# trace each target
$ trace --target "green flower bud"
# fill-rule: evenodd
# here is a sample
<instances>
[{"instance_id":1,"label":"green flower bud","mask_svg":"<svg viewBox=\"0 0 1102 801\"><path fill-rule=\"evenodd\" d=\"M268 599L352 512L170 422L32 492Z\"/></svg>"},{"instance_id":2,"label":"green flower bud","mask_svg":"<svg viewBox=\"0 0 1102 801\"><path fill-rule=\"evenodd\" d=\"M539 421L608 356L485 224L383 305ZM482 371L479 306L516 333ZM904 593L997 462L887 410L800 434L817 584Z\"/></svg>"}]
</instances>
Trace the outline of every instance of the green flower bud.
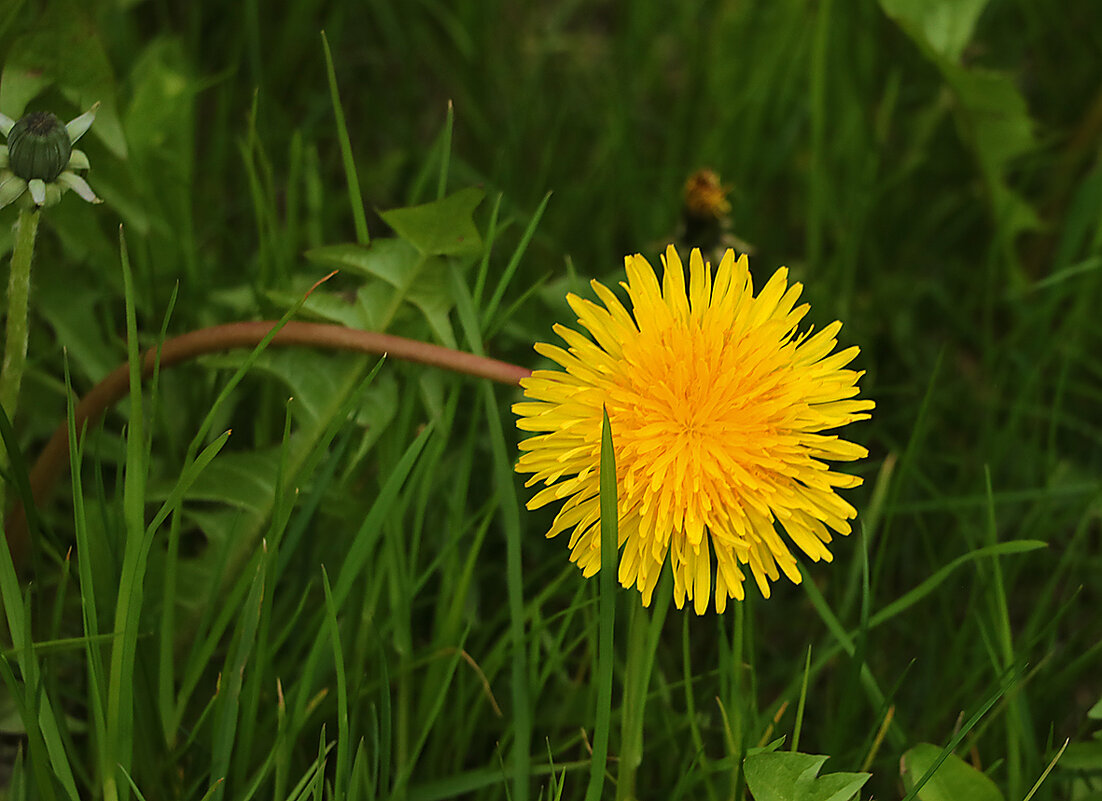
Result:
<instances>
[{"instance_id":1,"label":"green flower bud","mask_svg":"<svg viewBox=\"0 0 1102 801\"><path fill-rule=\"evenodd\" d=\"M67 128L54 114L47 112L34 112L21 118L11 129L8 135L9 167L15 175L28 181L39 179L47 183L53 182L67 166L72 150L72 143Z\"/></svg>"}]
</instances>

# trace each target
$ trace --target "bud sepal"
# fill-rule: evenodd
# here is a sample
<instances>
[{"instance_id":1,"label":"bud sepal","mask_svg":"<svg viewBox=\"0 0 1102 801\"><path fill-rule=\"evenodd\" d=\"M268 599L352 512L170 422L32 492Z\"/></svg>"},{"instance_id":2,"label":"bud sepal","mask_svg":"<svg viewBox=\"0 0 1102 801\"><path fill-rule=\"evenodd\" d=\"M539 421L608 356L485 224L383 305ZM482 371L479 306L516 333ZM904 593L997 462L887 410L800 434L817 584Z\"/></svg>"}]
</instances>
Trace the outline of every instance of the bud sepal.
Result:
<instances>
[{"instance_id":1,"label":"bud sepal","mask_svg":"<svg viewBox=\"0 0 1102 801\"><path fill-rule=\"evenodd\" d=\"M66 190L71 189L90 204L102 202L83 178L74 171L89 169L89 161L85 153L72 146L90 127L100 104L96 103L85 113L65 124L50 112L32 112L16 121L0 113L0 132L7 140L7 145L0 145L0 209L12 203L27 193L36 206L51 206L57 204Z\"/></svg>"}]
</instances>

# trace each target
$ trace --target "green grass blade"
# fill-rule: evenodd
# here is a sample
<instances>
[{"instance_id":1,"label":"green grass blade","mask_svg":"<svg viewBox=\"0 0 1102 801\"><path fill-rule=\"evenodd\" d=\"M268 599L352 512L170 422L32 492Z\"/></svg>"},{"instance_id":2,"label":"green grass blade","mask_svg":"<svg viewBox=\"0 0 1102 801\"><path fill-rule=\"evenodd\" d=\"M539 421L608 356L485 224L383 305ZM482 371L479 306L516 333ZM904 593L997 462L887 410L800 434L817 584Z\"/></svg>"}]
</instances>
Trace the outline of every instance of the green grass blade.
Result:
<instances>
[{"instance_id":1,"label":"green grass blade","mask_svg":"<svg viewBox=\"0 0 1102 801\"><path fill-rule=\"evenodd\" d=\"M447 107L446 120L440 144L440 166L437 189L437 200L443 199L446 193L449 172L454 124L454 109L453 104L449 99Z\"/></svg>"},{"instance_id":2,"label":"green grass blade","mask_svg":"<svg viewBox=\"0 0 1102 801\"><path fill-rule=\"evenodd\" d=\"M27 703L23 691L27 687L18 682L7 659L0 654L0 678L7 687L19 715L24 724L24 733L28 741L28 757L39 795L47 801L54 801L57 797L52 772L50 768L50 759L42 733L37 723L37 717Z\"/></svg>"},{"instance_id":3,"label":"green grass blade","mask_svg":"<svg viewBox=\"0 0 1102 801\"><path fill-rule=\"evenodd\" d=\"M186 465L180 477L161 506L155 514L147 528L147 535L152 537L167 517L173 512L178 510L188 490L206 467L219 453L228 440L232 432L227 430L206 447L195 460Z\"/></svg>"},{"instance_id":4,"label":"green grass blade","mask_svg":"<svg viewBox=\"0 0 1102 801\"><path fill-rule=\"evenodd\" d=\"M225 780L228 776L238 722L243 675L251 654L259 624L265 589L265 580L268 555L266 549L261 549L248 597L242 608L232 645L222 673L221 687L218 694L218 705L213 726L211 777L218 782L210 794L212 801L220 801L225 792Z\"/></svg>"},{"instance_id":5,"label":"green grass blade","mask_svg":"<svg viewBox=\"0 0 1102 801\"><path fill-rule=\"evenodd\" d=\"M128 797L128 786L119 784L115 766L124 771L130 771L134 733L133 701L134 693L134 668L140 615L143 601L145 570L150 542L146 535L144 512L146 472L146 449L144 433L140 345L138 340L133 279L125 238L120 227L119 243L126 304L126 320L130 391L130 414L126 440L126 459L124 475L123 508L125 543L115 613L114 631L118 637L112 644L106 712L106 764L113 767L103 776L105 801L115 801Z\"/></svg>"},{"instance_id":6,"label":"green grass blade","mask_svg":"<svg viewBox=\"0 0 1102 801\"><path fill-rule=\"evenodd\" d=\"M522 530L519 507L511 465L512 461L507 455L499 408L491 385L484 381L481 387L493 461L493 479L506 540L505 573L509 612L510 650L513 712L513 746L511 759L512 801L527 801L530 766L530 750L532 719L528 689L529 677L523 593L524 589L521 554Z\"/></svg>"},{"instance_id":7,"label":"green grass blade","mask_svg":"<svg viewBox=\"0 0 1102 801\"><path fill-rule=\"evenodd\" d=\"M593 750L591 770L586 793L586 801L600 801L603 792L611 726L613 665L615 657L613 647L616 595L616 577L618 558L618 507L615 458L611 427L606 409L603 414L600 471L601 569L599 574L599 595L600 599L598 655L595 679L597 684L596 717L593 733Z\"/></svg>"},{"instance_id":8,"label":"green grass blade","mask_svg":"<svg viewBox=\"0 0 1102 801\"><path fill-rule=\"evenodd\" d=\"M5 449L7 462L6 468L7 477L0 477L0 482L10 478L15 487L18 498L22 504L26 518L28 541L27 548L34 553L34 543L41 537L42 525L29 483L29 472L24 455L19 447L18 438L5 411L0 406L0 435Z\"/></svg>"},{"instance_id":9,"label":"green grass blade","mask_svg":"<svg viewBox=\"0 0 1102 801\"><path fill-rule=\"evenodd\" d=\"M353 216L357 243L365 246L370 243L370 239L357 171L353 155L350 139L340 98L331 51L326 34L322 31L321 36L326 65L326 70L348 190L350 208Z\"/></svg>"},{"instance_id":10,"label":"green grass blade","mask_svg":"<svg viewBox=\"0 0 1102 801\"><path fill-rule=\"evenodd\" d=\"M993 691L989 695L972 716L955 733L943 749L939 756L903 798L902 801L910 801L917 797L922 788L949 756L995 704L1005 694L1017 683L1018 675L1016 671L1006 675L998 687Z\"/></svg>"},{"instance_id":11,"label":"green grass blade","mask_svg":"<svg viewBox=\"0 0 1102 801\"><path fill-rule=\"evenodd\" d=\"M551 197L551 193L547 192L535 212L534 212L489 300L482 309L482 327L485 329L489 327L507 288L513 278L530 242L533 237Z\"/></svg>"},{"instance_id":12,"label":"green grass blade","mask_svg":"<svg viewBox=\"0 0 1102 801\"><path fill-rule=\"evenodd\" d=\"M929 595L956 570L969 562L977 559L1022 553L1048 547L1047 543L1036 540L1013 540L995 545L982 547L960 556L945 565L914 588L873 614L869 620L869 629L880 625Z\"/></svg>"},{"instance_id":13,"label":"green grass blade","mask_svg":"<svg viewBox=\"0 0 1102 801\"><path fill-rule=\"evenodd\" d=\"M106 673L103 662L101 649L91 646L101 632L96 598L95 567L93 561L97 559L97 550L90 537L83 487L81 466L83 453L82 442L75 429L75 395L72 389L68 360L64 361L71 482L74 511L74 528L77 552L77 566L80 586L82 621L88 644L86 651L88 678L88 700L93 728L100 743L107 741L105 705L107 694ZM106 751L101 749L100 771L105 774L112 766L105 761Z\"/></svg>"},{"instance_id":14,"label":"green grass blade","mask_svg":"<svg viewBox=\"0 0 1102 801\"><path fill-rule=\"evenodd\" d=\"M322 565L322 576L326 605L326 624L332 649L336 674L337 688L337 718L338 728L333 799L344 799L345 784L349 777L350 732L349 727L349 701L344 656L340 641L340 630L337 620L337 612L327 572Z\"/></svg>"}]
</instances>

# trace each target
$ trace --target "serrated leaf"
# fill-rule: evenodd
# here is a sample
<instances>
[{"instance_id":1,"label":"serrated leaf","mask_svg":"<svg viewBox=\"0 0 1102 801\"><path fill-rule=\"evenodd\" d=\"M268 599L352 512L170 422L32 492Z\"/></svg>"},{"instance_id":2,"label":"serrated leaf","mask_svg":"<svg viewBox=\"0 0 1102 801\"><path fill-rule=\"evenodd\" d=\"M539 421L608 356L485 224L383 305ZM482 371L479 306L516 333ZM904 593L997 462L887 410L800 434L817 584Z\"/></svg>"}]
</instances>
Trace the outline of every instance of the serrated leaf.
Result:
<instances>
[{"instance_id":1,"label":"serrated leaf","mask_svg":"<svg viewBox=\"0 0 1102 801\"><path fill-rule=\"evenodd\" d=\"M437 201L421 205L380 212L380 216L402 239L408 242L421 253L427 255L473 255L481 250L481 239L472 217L474 209L481 203L485 193L480 187L469 187Z\"/></svg>"},{"instance_id":2,"label":"serrated leaf","mask_svg":"<svg viewBox=\"0 0 1102 801\"><path fill-rule=\"evenodd\" d=\"M918 792L917 798L923 801L959 801L964 798L973 801L1005 801L1002 793L991 779L951 753ZM943 749L935 745L923 743L916 746L906 752L901 761L903 781L908 790L912 789L941 755Z\"/></svg>"},{"instance_id":3,"label":"serrated leaf","mask_svg":"<svg viewBox=\"0 0 1102 801\"><path fill-rule=\"evenodd\" d=\"M366 285L358 294L355 307L341 309L339 304L328 304L325 313L346 315L331 318L349 324L352 319L361 320L361 325L371 330L387 330L397 307L403 301L415 306L421 313L440 342L449 347L457 347L449 315L454 304L449 275L452 265L438 256L425 255L403 239L378 239L366 246L350 243L319 247L307 252L306 257L317 264L383 280L393 288L393 292L380 292L377 286ZM314 311L310 297L305 307Z\"/></svg>"},{"instance_id":4,"label":"serrated leaf","mask_svg":"<svg viewBox=\"0 0 1102 801\"><path fill-rule=\"evenodd\" d=\"M872 775L868 773L839 772L817 777L818 772L830 756L786 752L758 753L745 758L744 767L747 784L756 801L850 801Z\"/></svg>"}]
</instances>

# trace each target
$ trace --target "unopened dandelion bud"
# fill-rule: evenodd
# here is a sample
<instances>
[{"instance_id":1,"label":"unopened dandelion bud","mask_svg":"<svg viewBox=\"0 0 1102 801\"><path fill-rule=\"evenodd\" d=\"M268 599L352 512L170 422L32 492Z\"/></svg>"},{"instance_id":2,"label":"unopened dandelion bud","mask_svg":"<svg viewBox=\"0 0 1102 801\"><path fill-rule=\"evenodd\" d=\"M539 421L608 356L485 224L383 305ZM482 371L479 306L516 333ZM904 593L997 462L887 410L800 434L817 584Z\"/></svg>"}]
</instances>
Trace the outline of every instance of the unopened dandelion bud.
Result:
<instances>
[{"instance_id":1,"label":"unopened dandelion bud","mask_svg":"<svg viewBox=\"0 0 1102 801\"><path fill-rule=\"evenodd\" d=\"M48 183L54 181L65 169L72 153L72 144L66 126L51 112L33 112L17 121L8 135L9 162L10 168L15 175L27 181L38 179Z\"/></svg>"}]
</instances>

